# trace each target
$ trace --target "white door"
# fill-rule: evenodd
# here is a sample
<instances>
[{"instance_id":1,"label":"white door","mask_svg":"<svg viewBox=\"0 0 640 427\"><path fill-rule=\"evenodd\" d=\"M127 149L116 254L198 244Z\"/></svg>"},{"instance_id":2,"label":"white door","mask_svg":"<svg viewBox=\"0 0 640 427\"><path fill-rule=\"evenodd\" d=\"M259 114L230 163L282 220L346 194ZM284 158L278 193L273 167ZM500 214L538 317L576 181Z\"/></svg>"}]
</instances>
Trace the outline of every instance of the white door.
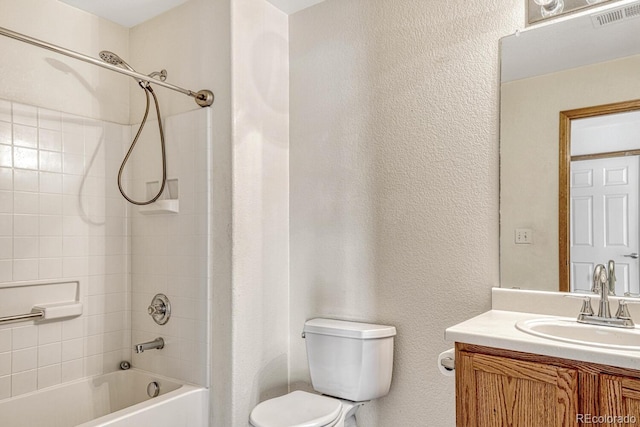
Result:
<instances>
[{"instance_id":1,"label":"white door","mask_svg":"<svg viewBox=\"0 0 640 427\"><path fill-rule=\"evenodd\" d=\"M610 259L616 263L616 295L622 295L626 292L640 294L639 260L629 255L639 252L638 203L640 156L627 156L571 162L570 217L571 267L571 292L589 292L592 285L592 277L595 264L606 264Z\"/></svg>"}]
</instances>

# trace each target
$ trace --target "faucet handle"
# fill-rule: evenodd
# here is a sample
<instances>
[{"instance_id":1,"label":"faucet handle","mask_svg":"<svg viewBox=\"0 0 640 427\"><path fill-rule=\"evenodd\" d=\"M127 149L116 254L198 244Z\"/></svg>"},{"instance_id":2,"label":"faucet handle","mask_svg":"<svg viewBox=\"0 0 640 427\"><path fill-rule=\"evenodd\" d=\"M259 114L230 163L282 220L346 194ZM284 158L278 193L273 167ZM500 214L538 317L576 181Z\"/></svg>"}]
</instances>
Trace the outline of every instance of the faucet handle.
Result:
<instances>
[{"instance_id":1,"label":"faucet handle","mask_svg":"<svg viewBox=\"0 0 640 427\"><path fill-rule=\"evenodd\" d=\"M152 316L157 314L158 315L164 315L166 312L166 306L163 304L152 304L148 306L148 314Z\"/></svg>"},{"instance_id":2,"label":"faucet handle","mask_svg":"<svg viewBox=\"0 0 640 427\"><path fill-rule=\"evenodd\" d=\"M628 304L640 304L640 301L639 301L620 299L616 315L617 318L626 319L631 319L631 316L628 310Z\"/></svg>"},{"instance_id":3,"label":"faucet handle","mask_svg":"<svg viewBox=\"0 0 640 427\"><path fill-rule=\"evenodd\" d=\"M582 315L593 316L594 312L591 303L591 298L590 296L582 295L574 295L568 294L563 296L570 298L579 299L583 300L582 306L579 314Z\"/></svg>"},{"instance_id":4,"label":"faucet handle","mask_svg":"<svg viewBox=\"0 0 640 427\"><path fill-rule=\"evenodd\" d=\"M158 325L163 325L167 323L171 315L171 305L167 296L163 294L156 294L147 309L148 313Z\"/></svg>"}]
</instances>

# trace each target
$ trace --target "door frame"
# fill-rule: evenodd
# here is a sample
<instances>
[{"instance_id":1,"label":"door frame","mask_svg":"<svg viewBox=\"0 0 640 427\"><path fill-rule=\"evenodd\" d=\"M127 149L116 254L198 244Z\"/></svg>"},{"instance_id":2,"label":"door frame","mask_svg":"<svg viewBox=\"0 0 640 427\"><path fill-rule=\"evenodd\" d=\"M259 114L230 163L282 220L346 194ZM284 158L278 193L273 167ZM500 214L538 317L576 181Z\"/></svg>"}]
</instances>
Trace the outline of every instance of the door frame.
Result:
<instances>
[{"instance_id":1,"label":"door frame","mask_svg":"<svg viewBox=\"0 0 640 427\"><path fill-rule=\"evenodd\" d=\"M571 120L632 111L640 110L640 100L628 101L563 111L560 112L559 141L559 291L570 292L570 231L569 227L570 221L570 176L571 154ZM617 154L610 152L611 157Z\"/></svg>"}]
</instances>

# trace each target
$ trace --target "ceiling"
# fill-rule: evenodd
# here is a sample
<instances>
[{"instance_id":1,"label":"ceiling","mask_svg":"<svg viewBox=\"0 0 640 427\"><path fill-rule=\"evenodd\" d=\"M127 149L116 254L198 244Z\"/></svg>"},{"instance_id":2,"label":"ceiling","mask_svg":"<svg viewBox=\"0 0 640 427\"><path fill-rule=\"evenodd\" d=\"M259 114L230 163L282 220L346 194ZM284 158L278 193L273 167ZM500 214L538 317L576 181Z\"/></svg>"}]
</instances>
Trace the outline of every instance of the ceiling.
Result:
<instances>
[{"instance_id":1,"label":"ceiling","mask_svg":"<svg viewBox=\"0 0 640 427\"><path fill-rule=\"evenodd\" d=\"M75 7L84 10L90 13L104 18L126 27L133 27L183 3L189 0L78 0L58 0ZM288 15L314 5L324 0L266 0Z\"/></svg>"},{"instance_id":2,"label":"ceiling","mask_svg":"<svg viewBox=\"0 0 640 427\"><path fill-rule=\"evenodd\" d=\"M154 17L187 1L188 0L110 0L106 1L102 0L59 0L75 7L117 23L126 27L132 27L138 24Z\"/></svg>"}]
</instances>

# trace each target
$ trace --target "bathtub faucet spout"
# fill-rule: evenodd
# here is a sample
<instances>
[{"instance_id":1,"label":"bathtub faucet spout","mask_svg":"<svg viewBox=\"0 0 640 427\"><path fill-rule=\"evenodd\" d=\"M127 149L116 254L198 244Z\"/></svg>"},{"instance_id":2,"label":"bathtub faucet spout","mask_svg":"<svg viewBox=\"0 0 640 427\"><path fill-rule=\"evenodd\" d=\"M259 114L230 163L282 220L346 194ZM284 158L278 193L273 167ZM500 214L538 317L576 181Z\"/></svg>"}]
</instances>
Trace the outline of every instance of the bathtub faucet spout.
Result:
<instances>
[{"instance_id":1,"label":"bathtub faucet spout","mask_svg":"<svg viewBox=\"0 0 640 427\"><path fill-rule=\"evenodd\" d=\"M152 341L138 344L137 343L134 347L136 353L141 353L145 351L145 350L156 349L162 349L164 346L164 342L163 338L159 337Z\"/></svg>"}]
</instances>

